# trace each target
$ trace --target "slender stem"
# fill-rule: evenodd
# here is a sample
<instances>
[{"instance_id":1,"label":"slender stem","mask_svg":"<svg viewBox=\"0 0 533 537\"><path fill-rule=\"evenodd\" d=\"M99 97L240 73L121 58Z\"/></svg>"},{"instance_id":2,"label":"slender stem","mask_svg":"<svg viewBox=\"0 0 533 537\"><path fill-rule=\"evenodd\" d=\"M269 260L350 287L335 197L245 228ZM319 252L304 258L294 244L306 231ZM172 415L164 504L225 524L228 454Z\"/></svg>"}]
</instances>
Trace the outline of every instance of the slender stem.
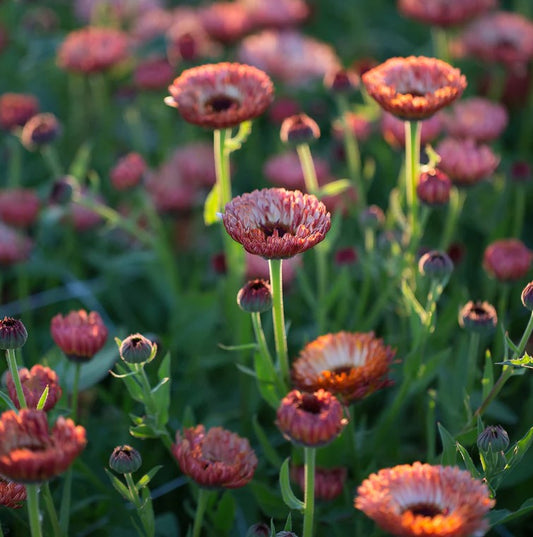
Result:
<instances>
[{"instance_id":1,"label":"slender stem","mask_svg":"<svg viewBox=\"0 0 533 537\"><path fill-rule=\"evenodd\" d=\"M47 144L41 148L41 154L48 167L50 172L53 179L57 179L63 175L63 169L58 156L56 149L51 145Z\"/></svg>"},{"instance_id":2,"label":"slender stem","mask_svg":"<svg viewBox=\"0 0 533 537\"><path fill-rule=\"evenodd\" d=\"M27 404L25 398L23 390L18 371L16 358L14 349L6 349L6 356L10 373L14 383L16 391L18 401L21 409L27 408Z\"/></svg>"},{"instance_id":3,"label":"slender stem","mask_svg":"<svg viewBox=\"0 0 533 537\"><path fill-rule=\"evenodd\" d=\"M62 533L60 527L56 511L48 482L45 482L42 489L43 493L43 497L48 515L51 524L54 537L62 537Z\"/></svg>"},{"instance_id":4,"label":"slender stem","mask_svg":"<svg viewBox=\"0 0 533 537\"><path fill-rule=\"evenodd\" d=\"M232 198L230 177L228 173L228 167L226 163L227 155L224 148L226 137L228 133L227 130L216 129L214 132L214 152L216 177L219 193L219 200L220 204L218 209L219 213Z\"/></svg>"},{"instance_id":5,"label":"slender stem","mask_svg":"<svg viewBox=\"0 0 533 537\"><path fill-rule=\"evenodd\" d=\"M139 508L141 504L140 498L131 473L125 473L124 476L129 489L132 495L133 501L134 504L136 508Z\"/></svg>"},{"instance_id":6,"label":"slender stem","mask_svg":"<svg viewBox=\"0 0 533 537\"><path fill-rule=\"evenodd\" d=\"M405 177L406 181L405 189L409 226L409 230L411 241L411 246L416 247L419 231L418 227L419 223L418 218L418 199L416 193L416 187L418 182L420 154L420 139L421 125L420 121L405 121L405 151L406 173Z\"/></svg>"},{"instance_id":7,"label":"slender stem","mask_svg":"<svg viewBox=\"0 0 533 537\"><path fill-rule=\"evenodd\" d=\"M470 335L468 352L467 357L467 367L466 388L468 394L473 386L475 380L475 376L477 361L480 338L480 334L474 331L472 331Z\"/></svg>"},{"instance_id":8,"label":"slender stem","mask_svg":"<svg viewBox=\"0 0 533 537\"><path fill-rule=\"evenodd\" d=\"M7 137L7 141L9 148L9 164L7 178L7 183L9 187L18 187L21 182L22 154L22 146L19 139L14 135L10 135Z\"/></svg>"},{"instance_id":9,"label":"slender stem","mask_svg":"<svg viewBox=\"0 0 533 537\"><path fill-rule=\"evenodd\" d=\"M42 537L41 523L39 510L39 506L38 491L39 493L38 485L34 484L29 484L31 485L26 485L28 514L29 518L31 533L31 537Z\"/></svg>"},{"instance_id":10,"label":"slender stem","mask_svg":"<svg viewBox=\"0 0 533 537\"><path fill-rule=\"evenodd\" d=\"M285 328L283 298L282 275L282 259L270 259L269 263L270 279L272 290L273 305L272 310L275 344L277 359L284 383L288 385L289 379L289 368L287 342Z\"/></svg>"},{"instance_id":11,"label":"slender stem","mask_svg":"<svg viewBox=\"0 0 533 537\"><path fill-rule=\"evenodd\" d=\"M74 374L72 391L71 410L71 414L72 420L76 423L77 419L78 407L78 401L79 383L81 367L81 363L75 363L75 367Z\"/></svg>"},{"instance_id":12,"label":"slender stem","mask_svg":"<svg viewBox=\"0 0 533 537\"><path fill-rule=\"evenodd\" d=\"M303 537L312 537L313 533L313 525L315 502L315 470L316 448L307 446L304 448L305 468L305 482L304 486L305 490L304 495L304 514Z\"/></svg>"},{"instance_id":13,"label":"slender stem","mask_svg":"<svg viewBox=\"0 0 533 537\"><path fill-rule=\"evenodd\" d=\"M448 42L448 37L445 29L438 27L432 27L432 36L433 46L435 57L441 60L446 62L450 62L450 58Z\"/></svg>"},{"instance_id":14,"label":"slender stem","mask_svg":"<svg viewBox=\"0 0 533 537\"><path fill-rule=\"evenodd\" d=\"M0 537L4 537L4 534L1 521L0 522Z\"/></svg>"},{"instance_id":15,"label":"slender stem","mask_svg":"<svg viewBox=\"0 0 533 537\"><path fill-rule=\"evenodd\" d=\"M202 528L204 516L206 509L209 497L210 491L200 487L197 500L197 505L195 517L193 527L192 537L199 537Z\"/></svg>"},{"instance_id":16,"label":"slender stem","mask_svg":"<svg viewBox=\"0 0 533 537\"><path fill-rule=\"evenodd\" d=\"M445 251L449 247L453 237L458 220L466 198L466 193L464 190L453 187L451 191L447 217L445 223L440 243L439 249Z\"/></svg>"},{"instance_id":17,"label":"slender stem","mask_svg":"<svg viewBox=\"0 0 533 537\"><path fill-rule=\"evenodd\" d=\"M319 187L312 155L308 144L300 144L296 147L304 177L306 189L308 193L317 195Z\"/></svg>"}]
</instances>

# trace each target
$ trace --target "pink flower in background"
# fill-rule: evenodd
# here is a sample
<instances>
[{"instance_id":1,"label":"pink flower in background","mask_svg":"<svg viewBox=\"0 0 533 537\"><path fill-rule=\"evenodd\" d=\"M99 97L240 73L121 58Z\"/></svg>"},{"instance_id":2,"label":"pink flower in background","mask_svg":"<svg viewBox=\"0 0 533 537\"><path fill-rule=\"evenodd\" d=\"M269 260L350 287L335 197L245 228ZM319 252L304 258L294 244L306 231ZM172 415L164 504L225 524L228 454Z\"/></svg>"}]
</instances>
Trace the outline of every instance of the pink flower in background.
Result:
<instances>
[{"instance_id":1,"label":"pink flower in background","mask_svg":"<svg viewBox=\"0 0 533 537\"><path fill-rule=\"evenodd\" d=\"M0 222L0 266L10 266L27 260L28 259L33 248L33 241L27 236Z\"/></svg>"},{"instance_id":2,"label":"pink flower in background","mask_svg":"<svg viewBox=\"0 0 533 537\"><path fill-rule=\"evenodd\" d=\"M155 57L144 60L137 65L133 74L134 84L142 90L155 91L166 89L173 79L174 75L174 70L165 57Z\"/></svg>"},{"instance_id":3,"label":"pink flower in background","mask_svg":"<svg viewBox=\"0 0 533 537\"><path fill-rule=\"evenodd\" d=\"M380 126L381 132L385 140L391 147L401 149L405 148L405 126L403 120L387 112L383 112L381 119ZM429 118L421 122L421 146L430 143L440 135L443 127L443 121L442 114L439 112Z\"/></svg>"},{"instance_id":4,"label":"pink flower in background","mask_svg":"<svg viewBox=\"0 0 533 537\"><path fill-rule=\"evenodd\" d=\"M483 257L483 267L490 275L500 281L516 281L526 276L530 269L533 258L533 252L523 244L520 240L511 238L498 240L490 244L485 250Z\"/></svg>"},{"instance_id":5,"label":"pink flower in background","mask_svg":"<svg viewBox=\"0 0 533 537\"><path fill-rule=\"evenodd\" d=\"M9 188L0 190L0 220L6 224L16 227L20 227L25 228L30 226L36 221L40 208L40 201L38 195L33 189L25 188Z\"/></svg>"},{"instance_id":6,"label":"pink flower in background","mask_svg":"<svg viewBox=\"0 0 533 537\"><path fill-rule=\"evenodd\" d=\"M39 111L39 103L36 97L30 94L12 93L5 93L0 96L0 127L5 130L12 130L23 125L33 116Z\"/></svg>"},{"instance_id":7,"label":"pink flower in background","mask_svg":"<svg viewBox=\"0 0 533 537\"><path fill-rule=\"evenodd\" d=\"M245 6L254 25L260 28L284 28L298 25L305 21L309 15L310 10L307 4L304 0L239 0Z\"/></svg>"}]
</instances>

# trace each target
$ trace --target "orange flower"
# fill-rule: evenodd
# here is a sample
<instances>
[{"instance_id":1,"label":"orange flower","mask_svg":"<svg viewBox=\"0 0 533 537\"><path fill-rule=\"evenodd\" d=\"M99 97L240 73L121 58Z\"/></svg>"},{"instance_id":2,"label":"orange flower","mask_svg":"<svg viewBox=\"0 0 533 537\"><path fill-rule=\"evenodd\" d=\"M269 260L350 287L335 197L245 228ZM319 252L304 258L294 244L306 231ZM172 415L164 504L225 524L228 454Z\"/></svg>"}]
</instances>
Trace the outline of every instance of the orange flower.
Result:
<instances>
[{"instance_id":1,"label":"orange flower","mask_svg":"<svg viewBox=\"0 0 533 537\"><path fill-rule=\"evenodd\" d=\"M103 347L106 341L108 333L107 329L98 313L93 311L88 313L84 310L72 311L64 317L60 314L56 315L51 322L51 334L54 341L70 360L77 362L87 362Z\"/></svg>"},{"instance_id":2,"label":"orange flower","mask_svg":"<svg viewBox=\"0 0 533 537\"><path fill-rule=\"evenodd\" d=\"M8 508L15 509L21 508L23 506L22 502L26 499L26 489L24 485L10 481L5 480L0 477L0 505Z\"/></svg>"},{"instance_id":3,"label":"orange flower","mask_svg":"<svg viewBox=\"0 0 533 537\"><path fill-rule=\"evenodd\" d=\"M31 408L35 409L45 389L48 385L49 391L43 410L47 411L52 409L60 398L62 393L57 374L51 369L38 364L33 366L30 371L26 368L21 368L18 372L27 406ZM6 376L6 382L10 398L14 403L16 407L20 409L20 404L18 399L14 382L9 371Z\"/></svg>"},{"instance_id":4,"label":"orange flower","mask_svg":"<svg viewBox=\"0 0 533 537\"><path fill-rule=\"evenodd\" d=\"M198 485L208 488L238 488L247 484L252 478L258 462L255 453L251 448L248 440L220 427L213 427L206 432L203 424L183 430L183 435L178 432L176 434L176 443L172 447L172 453L177 460L182 471L194 480Z\"/></svg>"},{"instance_id":5,"label":"orange flower","mask_svg":"<svg viewBox=\"0 0 533 537\"><path fill-rule=\"evenodd\" d=\"M0 474L15 482L22 483L37 483L48 480L64 472L85 447L86 443L85 429L80 426L75 426L72 420L59 417L50 432L46 414L43 410L23 409L18 414L13 411L6 411L0 417L0 437L2 441L0 445Z\"/></svg>"},{"instance_id":6,"label":"orange flower","mask_svg":"<svg viewBox=\"0 0 533 537\"><path fill-rule=\"evenodd\" d=\"M334 334L328 334L321 336L307 345L301 352L299 358L292 364L292 379L295 386L302 390L313 391L322 388L337 394L345 401L349 402L366 397L373 392L390 384L386 377L395 352L389 347L384 345L382 340L374 337L373 333L358 333L341 332Z\"/></svg>"},{"instance_id":7,"label":"orange flower","mask_svg":"<svg viewBox=\"0 0 533 537\"><path fill-rule=\"evenodd\" d=\"M177 108L186 121L198 125L216 129L234 127L247 120L253 119L263 113L272 101L273 91L273 84L267 74L257 68L242 64L225 62L216 64L208 64L186 70L169 86L170 96L165 98L165 104Z\"/></svg>"},{"instance_id":8,"label":"orange flower","mask_svg":"<svg viewBox=\"0 0 533 537\"><path fill-rule=\"evenodd\" d=\"M466 87L466 79L461 73L446 62L433 58L411 56L406 58L395 57L362 74L362 80L370 96L374 98L383 109L404 120L420 120L428 118L460 96Z\"/></svg>"},{"instance_id":9,"label":"orange flower","mask_svg":"<svg viewBox=\"0 0 533 537\"><path fill-rule=\"evenodd\" d=\"M533 257L533 252L523 244L519 239L503 239L495 241L486 248L483 258L483 266L488 273L499 281L515 281L524 277L529 271Z\"/></svg>"},{"instance_id":10,"label":"orange flower","mask_svg":"<svg viewBox=\"0 0 533 537\"><path fill-rule=\"evenodd\" d=\"M473 479L469 472L455 467L434 466L417 462L412 465L402 465L382 470L366 479L358 489L354 505L375 521L377 525L385 531L399 537L481 537L488 530L488 522L483 518L496 502L490 499L487 486L480 481Z\"/></svg>"},{"instance_id":11,"label":"orange flower","mask_svg":"<svg viewBox=\"0 0 533 537\"><path fill-rule=\"evenodd\" d=\"M280 188L272 188L252 191L235 198L226 205L223 222L227 232L234 240L242 244L247 252L269 259L279 259L288 258L307 250L323 240L331 224L330 214L323 203L313 195L303 194L299 191L290 191Z\"/></svg>"},{"instance_id":12,"label":"orange flower","mask_svg":"<svg viewBox=\"0 0 533 537\"><path fill-rule=\"evenodd\" d=\"M276 424L284 436L292 442L309 447L316 447L325 445L333 441L342 431L348 422L344 415L344 407L334 395L327 391L320 389L313 393L305 393L298 390L292 390L282 400L278 408Z\"/></svg>"}]
</instances>

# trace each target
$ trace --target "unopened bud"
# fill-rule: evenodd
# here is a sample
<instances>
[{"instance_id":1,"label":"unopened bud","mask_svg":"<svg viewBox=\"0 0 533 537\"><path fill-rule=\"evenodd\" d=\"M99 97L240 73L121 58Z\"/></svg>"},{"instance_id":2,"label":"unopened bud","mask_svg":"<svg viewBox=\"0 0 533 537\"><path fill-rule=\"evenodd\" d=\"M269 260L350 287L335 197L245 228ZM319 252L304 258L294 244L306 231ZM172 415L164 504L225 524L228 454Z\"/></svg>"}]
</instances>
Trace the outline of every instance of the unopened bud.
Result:
<instances>
[{"instance_id":1,"label":"unopened bud","mask_svg":"<svg viewBox=\"0 0 533 537\"><path fill-rule=\"evenodd\" d=\"M18 349L24 345L28 336L25 326L20 320L9 317L4 317L4 319L0 321L0 349L7 350Z\"/></svg>"},{"instance_id":2,"label":"unopened bud","mask_svg":"<svg viewBox=\"0 0 533 537\"><path fill-rule=\"evenodd\" d=\"M142 459L140 453L129 445L124 445L115 447L109 459L109 465L111 469L118 473L123 474L133 473L139 469L142 464Z\"/></svg>"},{"instance_id":3,"label":"unopened bud","mask_svg":"<svg viewBox=\"0 0 533 537\"><path fill-rule=\"evenodd\" d=\"M311 118L305 114L302 113L288 117L282 123L280 131L280 137L282 142L296 145L309 144L320 137L320 130L317 123Z\"/></svg>"},{"instance_id":4,"label":"unopened bud","mask_svg":"<svg viewBox=\"0 0 533 537\"><path fill-rule=\"evenodd\" d=\"M272 307L272 296L270 284L266 280L260 279L256 279L248 282L239 290L237 297L237 303L243 311L250 313L261 313L270 310Z\"/></svg>"},{"instance_id":5,"label":"unopened bud","mask_svg":"<svg viewBox=\"0 0 533 537\"><path fill-rule=\"evenodd\" d=\"M137 333L129 336L125 339L122 342L119 349L120 357L126 362L132 364L141 364L150 361L155 355L157 348L157 346L141 334Z\"/></svg>"}]
</instances>

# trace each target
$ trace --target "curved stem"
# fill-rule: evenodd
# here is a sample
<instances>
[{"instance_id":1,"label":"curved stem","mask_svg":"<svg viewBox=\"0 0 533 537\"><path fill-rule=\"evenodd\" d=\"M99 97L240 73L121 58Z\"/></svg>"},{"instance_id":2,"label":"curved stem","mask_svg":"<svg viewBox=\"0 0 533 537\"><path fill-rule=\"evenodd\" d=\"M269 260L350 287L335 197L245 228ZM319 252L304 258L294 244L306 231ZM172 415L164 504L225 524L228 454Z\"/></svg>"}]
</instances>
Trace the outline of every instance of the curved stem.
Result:
<instances>
[{"instance_id":1,"label":"curved stem","mask_svg":"<svg viewBox=\"0 0 533 537\"><path fill-rule=\"evenodd\" d=\"M9 369L12 378L15 386L18 401L21 409L27 408L27 406L22 386L18 372L17 363L14 349L6 349L6 356Z\"/></svg>"},{"instance_id":2,"label":"curved stem","mask_svg":"<svg viewBox=\"0 0 533 537\"><path fill-rule=\"evenodd\" d=\"M199 537L201 532L204 516L206 509L209 497L209 491L200 487L197 500L197 505L195 517L193 527L192 537Z\"/></svg>"},{"instance_id":3,"label":"curved stem","mask_svg":"<svg viewBox=\"0 0 533 537\"><path fill-rule=\"evenodd\" d=\"M312 537L313 533L313 525L315 502L315 471L316 449L315 447L304 447L305 473L304 513L303 537Z\"/></svg>"},{"instance_id":4,"label":"curved stem","mask_svg":"<svg viewBox=\"0 0 533 537\"><path fill-rule=\"evenodd\" d=\"M275 344L278 363L282 376L283 382L288 385L289 379L289 368L287 342L285 328L283 299L282 276L282 259L270 259L269 263L270 279L272 290L273 305L272 310Z\"/></svg>"},{"instance_id":5,"label":"curved stem","mask_svg":"<svg viewBox=\"0 0 533 537\"><path fill-rule=\"evenodd\" d=\"M418 200L416 192L416 187L418 182L420 154L420 141L421 121L405 121L405 152L406 172L405 177L406 181L405 188L409 226L409 234L412 248L418 239L419 228L418 213Z\"/></svg>"},{"instance_id":6,"label":"curved stem","mask_svg":"<svg viewBox=\"0 0 533 537\"><path fill-rule=\"evenodd\" d=\"M34 484L26 485L28 514L29 518L31 533L31 537L42 537L41 523L39 510L38 489L38 485Z\"/></svg>"},{"instance_id":7,"label":"curved stem","mask_svg":"<svg viewBox=\"0 0 533 537\"><path fill-rule=\"evenodd\" d=\"M296 147L304 177L305 184L307 192L315 195L318 193L319 187L316 172L309 145L307 144L300 144Z\"/></svg>"}]
</instances>

